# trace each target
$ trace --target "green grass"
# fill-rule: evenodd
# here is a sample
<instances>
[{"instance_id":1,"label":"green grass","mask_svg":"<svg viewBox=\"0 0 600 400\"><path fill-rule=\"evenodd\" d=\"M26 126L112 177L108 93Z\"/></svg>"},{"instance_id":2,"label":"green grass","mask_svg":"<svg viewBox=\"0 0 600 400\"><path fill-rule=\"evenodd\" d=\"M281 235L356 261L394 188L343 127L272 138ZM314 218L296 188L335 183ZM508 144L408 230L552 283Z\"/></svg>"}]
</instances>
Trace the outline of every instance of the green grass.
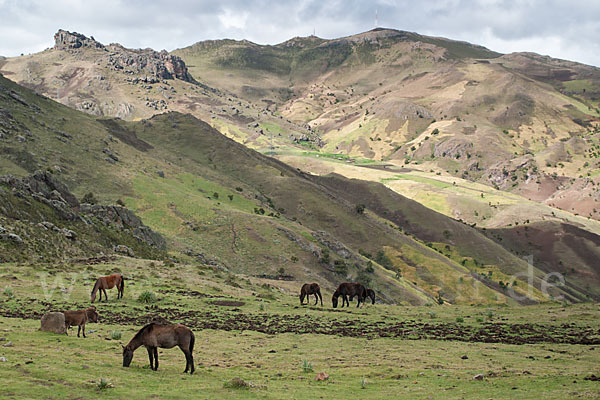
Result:
<instances>
[{"instance_id":1,"label":"green grass","mask_svg":"<svg viewBox=\"0 0 600 400\"><path fill-rule=\"evenodd\" d=\"M248 314L255 318L283 315L289 320L308 317L337 321L352 321L357 324L376 322L387 324L400 322L446 324L477 327L487 324L538 324L542 327L567 323L596 330L600 327L598 306L594 304L567 306L550 304L528 307L499 307L444 306L418 307L367 305L361 309L350 308L341 312L331 312L331 307L298 307L296 293L266 287L261 280L239 280L241 288L226 285L227 277L215 269L177 264L168 268L158 268L150 261L123 258L108 264L91 265L86 269L92 275L116 269L124 270L128 277L124 298L116 301L114 290L109 291L109 302L96 303L101 323L87 325L88 338L78 338L72 332L67 336L40 332L38 320L1 317L2 335L15 345L1 350L1 355L9 360L0 369L4 396L23 398L74 397L73 387L77 387L77 398L92 399L100 395L110 398L136 397L189 398L201 393L205 398L265 398L269 399L323 396L329 398L348 398L359 390L363 398L426 398L444 393L445 398L502 398L508 395L534 399L542 392L548 399L599 395L596 383L583 379L597 370L598 346L543 343L522 345L436 340L410 340L410 333L404 338L365 338L307 333L303 334L286 333L266 334L250 330L195 329L196 341L194 353L196 372L193 376L181 374L186 362L178 348L159 350L160 366L157 372L149 370L146 350L138 348L130 368L122 368L121 348L141 326L125 322L120 324L105 322L114 313L134 317L145 313L170 318L165 312L141 308L135 297L145 290L164 291L158 307L182 311L209 312L218 320ZM15 298L0 301L0 312L15 311L33 312L43 307L39 300L43 299L43 290L34 274L45 265L20 266L3 264L3 270L16 277ZM88 302L91 279L78 282L66 302L58 292L49 300L54 309L77 308ZM214 298L185 295L187 289L246 303L238 311L212 304ZM331 375L326 382L316 382L314 378L319 371ZM58 274L81 270L81 265L53 271ZM483 383L471 379L478 374L485 374ZM256 306L263 302L270 304L263 311ZM270 292L277 300L262 298ZM299 281L288 288L298 289ZM430 316L436 310L435 320Z\"/></svg>"}]
</instances>

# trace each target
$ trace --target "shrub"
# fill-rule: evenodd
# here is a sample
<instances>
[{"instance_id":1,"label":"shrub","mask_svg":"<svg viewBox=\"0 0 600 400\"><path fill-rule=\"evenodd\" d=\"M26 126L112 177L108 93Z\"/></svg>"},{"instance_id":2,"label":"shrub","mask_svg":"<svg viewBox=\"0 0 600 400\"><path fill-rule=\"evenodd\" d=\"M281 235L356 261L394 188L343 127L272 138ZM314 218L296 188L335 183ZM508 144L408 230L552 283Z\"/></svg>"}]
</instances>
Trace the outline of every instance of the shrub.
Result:
<instances>
[{"instance_id":1,"label":"shrub","mask_svg":"<svg viewBox=\"0 0 600 400\"><path fill-rule=\"evenodd\" d=\"M231 194L229 194L228 197L231 202L233 199L233 195Z\"/></svg>"},{"instance_id":2,"label":"shrub","mask_svg":"<svg viewBox=\"0 0 600 400\"><path fill-rule=\"evenodd\" d=\"M126 207L125 203L122 201L124 200L118 199L116 202L117 205L124 207Z\"/></svg>"},{"instance_id":3,"label":"shrub","mask_svg":"<svg viewBox=\"0 0 600 400\"><path fill-rule=\"evenodd\" d=\"M375 260L378 263L387 269L392 269L393 265L391 259L385 254L383 250L379 250L376 255Z\"/></svg>"},{"instance_id":4,"label":"shrub","mask_svg":"<svg viewBox=\"0 0 600 400\"><path fill-rule=\"evenodd\" d=\"M149 291L143 291L138 297L138 301L142 303L153 303L157 301L157 298L155 294Z\"/></svg>"},{"instance_id":5,"label":"shrub","mask_svg":"<svg viewBox=\"0 0 600 400\"><path fill-rule=\"evenodd\" d=\"M365 389L367 384L367 380L365 378L361 378L360 385L361 385L361 389Z\"/></svg>"},{"instance_id":6,"label":"shrub","mask_svg":"<svg viewBox=\"0 0 600 400\"><path fill-rule=\"evenodd\" d=\"M97 385L97 389L101 391L109 388L113 388L114 386L113 384L106 379L105 378L101 378L98 382Z\"/></svg>"},{"instance_id":7,"label":"shrub","mask_svg":"<svg viewBox=\"0 0 600 400\"><path fill-rule=\"evenodd\" d=\"M462 323L464 322L464 318L460 316L458 317L456 317L456 322L458 323Z\"/></svg>"},{"instance_id":8,"label":"shrub","mask_svg":"<svg viewBox=\"0 0 600 400\"><path fill-rule=\"evenodd\" d=\"M111 334L111 338L114 340L120 340L122 336L122 335L121 331L112 331Z\"/></svg>"},{"instance_id":9,"label":"shrub","mask_svg":"<svg viewBox=\"0 0 600 400\"><path fill-rule=\"evenodd\" d=\"M363 214L365 209L365 205L363 204L357 204L355 207L356 212L359 214Z\"/></svg>"},{"instance_id":10,"label":"shrub","mask_svg":"<svg viewBox=\"0 0 600 400\"><path fill-rule=\"evenodd\" d=\"M219 197L219 193L218 192L214 192L213 194L213 198L216 199L220 198Z\"/></svg>"},{"instance_id":11,"label":"shrub","mask_svg":"<svg viewBox=\"0 0 600 400\"><path fill-rule=\"evenodd\" d=\"M12 298L13 296L14 295L11 287L6 287L4 290L4 295L7 297Z\"/></svg>"},{"instance_id":12,"label":"shrub","mask_svg":"<svg viewBox=\"0 0 600 400\"><path fill-rule=\"evenodd\" d=\"M97 202L97 200L92 192L88 192L88 193L84 195L81 201L83 203L92 204L96 204Z\"/></svg>"},{"instance_id":13,"label":"shrub","mask_svg":"<svg viewBox=\"0 0 600 400\"><path fill-rule=\"evenodd\" d=\"M236 378L233 378L229 381L225 382L223 385L224 388L235 389L247 389L251 386L250 383L249 383L238 377L234 377Z\"/></svg>"},{"instance_id":14,"label":"shrub","mask_svg":"<svg viewBox=\"0 0 600 400\"><path fill-rule=\"evenodd\" d=\"M323 250L322 248L321 256L319 260L321 263L325 264L329 264L330 260L330 253L328 248L324 248Z\"/></svg>"}]
</instances>

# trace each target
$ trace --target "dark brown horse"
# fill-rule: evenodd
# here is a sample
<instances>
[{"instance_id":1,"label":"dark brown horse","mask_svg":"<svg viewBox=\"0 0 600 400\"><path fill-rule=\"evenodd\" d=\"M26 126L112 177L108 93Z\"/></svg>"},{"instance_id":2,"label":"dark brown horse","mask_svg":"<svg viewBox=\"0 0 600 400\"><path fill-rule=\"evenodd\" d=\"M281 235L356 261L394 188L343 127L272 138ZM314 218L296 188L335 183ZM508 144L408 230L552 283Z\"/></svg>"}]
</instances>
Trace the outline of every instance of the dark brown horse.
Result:
<instances>
[{"instance_id":1,"label":"dark brown horse","mask_svg":"<svg viewBox=\"0 0 600 400\"><path fill-rule=\"evenodd\" d=\"M186 359L186 365L184 373L190 372L192 375L195 370L193 360L193 350L195 341L195 337L192 331L183 325L177 324L160 324L152 322L140 329L137 333L123 349L123 367L129 367L132 360L134 351L142 345L147 348L151 369L155 371L158 369L158 347L169 349L178 346L185 355Z\"/></svg>"},{"instance_id":2,"label":"dark brown horse","mask_svg":"<svg viewBox=\"0 0 600 400\"><path fill-rule=\"evenodd\" d=\"M368 297L372 300L372 304L375 304L375 294L374 290L370 289L366 289L366 297ZM350 296L349 300L352 301L354 296Z\"/></svg>"},{"instance_id":3,"label":"dark brown horse","mask_svg":"<svg viewBox=\"0 0 600 400\"><path fill-rule=\"evenodd\" d=\"M65 319L65 326L67 330L72 326L78 326L78 330L77 337L80 337L80 333L83 329L83 337L86 338L85 331L85 324L88 322L98 322L98 314L95 307L91 306L83 310L71 311L65 311L63 312Z\"/></svg>"},{"instance_id":4,"label":"dark brown horse","mask_svg":"<svg viewBox=\"0 0 600 400\"><path fill-rule=\"evenodd\" d=\"M320 286L316 283L309 284L307 283L301 287L300 298L301 304L302 306L305 296L307 300L307 304L309 304L309 296L314 294L315 298L315 305L317 305L320 298L321 306L323 306L322 296L320 290Z\"/></svg>"},{"instance_id":5,"label":"dark brown horse","mask_svg":"<svg viewBox=\"0 0 600 400\"><path fill-rule=\"evenodd\" d=\"M96 293L100 291L100 301L102 301L102 293L104 293L105 301L108 300L107 296L106 289L111 289L116 286L118 291L117 298L123 298L124 288L124 279L122 275L117 273L111 275L98 278L95 284L91 293L91 301L93 304L96 298Z\"/></svg>"},{"instance_id":6,"label":"dark brown horse","mask_svg":"<svg viewBox=\"0 0 600 400\"><path fill-rule=\"evenodd\" d=\"M342 295L342 303L341 307L344 307L344 303L345 304L349 305L348 295L352 297L357 296L358 300L357 307L359 307L362 301L364 303L367 294L365 288L362 284L358 283L351 283L347 282L339 285L337 289L332 296L332 300L333 308L336 308L338 303L338 297Z\"/></svg>"}]
</instances>

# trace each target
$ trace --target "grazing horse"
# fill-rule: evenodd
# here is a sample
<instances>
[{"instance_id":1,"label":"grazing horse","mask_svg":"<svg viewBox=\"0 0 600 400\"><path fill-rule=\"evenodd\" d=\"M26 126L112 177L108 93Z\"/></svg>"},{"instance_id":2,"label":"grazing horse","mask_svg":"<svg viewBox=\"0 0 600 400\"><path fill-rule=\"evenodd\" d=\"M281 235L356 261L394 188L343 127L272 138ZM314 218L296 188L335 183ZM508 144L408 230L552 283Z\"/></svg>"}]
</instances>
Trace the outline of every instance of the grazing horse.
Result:
<instances>
[{"instance_id":1,"label":"grazing horse","mask_svg":"<svg viewBox=\"0 0 600 400\"><path fill-rule=\"evenodd\" d=\"M309 284L307 283L302 286L300 296L301 306L303 303L305 296L307 300L307 304L309 304L309 296L314 294L315 298L315 305L317 305L320 298L321 306L323 306L322 296L320 290L320 286L316 283Z\"/></svg>"},{"instance_id":2,"label":"grazing horse","mask_svg":"<svg viewBox=\"0 0 600 400\"><path fill-rule=\"evenodd\" d=\"M108 300L107 296L106 289L111 289L116 286L118 291L117 298L123 298L124 286L124 279L122 275L117 273L111 275L98 278L95 284L91 293L91 301L93 304L96 298L96 292L100 291L100 301L102 301L102 293L104 293L105 301Z\"/></svg>"},{"instance_id":3,"label":"grazing horse","mask_svg":"<svg viewBox=\"0 0 600 400\"><path fill-rule=\"evenodd\" d=\"M341 283L333 294L332 299L333 308L336 308L338 303L338 297L342 295L342 303L341 307L344 307L344 303L345 304L349 305L348 295L352 297L357 296L358 298L357 307L359 307L362 301L364 303L367 293L365 288L362 284L358 283Z\"/></svg>"},{"instance_id":4,"label":"grazing horse","mask_svg":"<svg viewBox=\"0 0 600 400\"><path fill-rule=\"evenodd\" d=\"M72 326L78 326L78 330L77 337L80 337L80 333L83 329L83 337L86 338L85 331L85 326L86 322L98 322L98 314L95 307L91 306L83 310L71 311L65 311L63 312L65 319L65 326L67 330Z\"/></svg>"},{"instance_id":5,"label":"grazing horse","mask_svg":"<svg viewBox=\"0 0 600 400\"><path fill-rule=\"evenodd\" d=\"M178 346L185 355L186 359L186 365L184 373L190 372L192 375L195 370L193 360L193 350L195 341L195 337L192 331L183 325L177 324L159 324L153 322L141 328L123 349L123 367L129 367L132 360L134 351L142 345L147 348L151 369L155 371L158 369L158 347L169 349Z\"/></svg>"},{"instance_id":6,"label":"grazing horse","mask_svg":"<svg viewBox=\"0 0 600 400\"><path fill-rule=\"evenodd\" d=\"M372 304L375 304L375 294L374 290L370 289L366 289L366 297L368 297L372 300ZM352 301L354 296L350 296L349 299L351 301Z\"/></svg>"}]
</instances>

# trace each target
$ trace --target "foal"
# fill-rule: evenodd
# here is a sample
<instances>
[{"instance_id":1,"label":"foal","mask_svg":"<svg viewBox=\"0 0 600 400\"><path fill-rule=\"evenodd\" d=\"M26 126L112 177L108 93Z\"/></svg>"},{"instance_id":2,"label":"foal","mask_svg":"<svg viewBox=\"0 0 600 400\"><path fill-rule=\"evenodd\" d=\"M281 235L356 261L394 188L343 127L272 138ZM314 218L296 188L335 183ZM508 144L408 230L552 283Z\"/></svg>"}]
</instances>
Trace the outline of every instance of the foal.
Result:
<instances>
[{"instance_id":1,"label":"foal","mask_svg":"<svg viewBox=\"0 0 600 400\"><path fill-rule=\"evenodd\" d=\"M91 306L83 310L71 311L65 311L63 312L65 319L65 326L67 330L72 326L78 326L78 330L77 337L80 337L80 333L83 329L83 337L86 338L85 331L85 326L86 322L98 322L98 314L95 307Z\"/></svg>"}]
</instances>

